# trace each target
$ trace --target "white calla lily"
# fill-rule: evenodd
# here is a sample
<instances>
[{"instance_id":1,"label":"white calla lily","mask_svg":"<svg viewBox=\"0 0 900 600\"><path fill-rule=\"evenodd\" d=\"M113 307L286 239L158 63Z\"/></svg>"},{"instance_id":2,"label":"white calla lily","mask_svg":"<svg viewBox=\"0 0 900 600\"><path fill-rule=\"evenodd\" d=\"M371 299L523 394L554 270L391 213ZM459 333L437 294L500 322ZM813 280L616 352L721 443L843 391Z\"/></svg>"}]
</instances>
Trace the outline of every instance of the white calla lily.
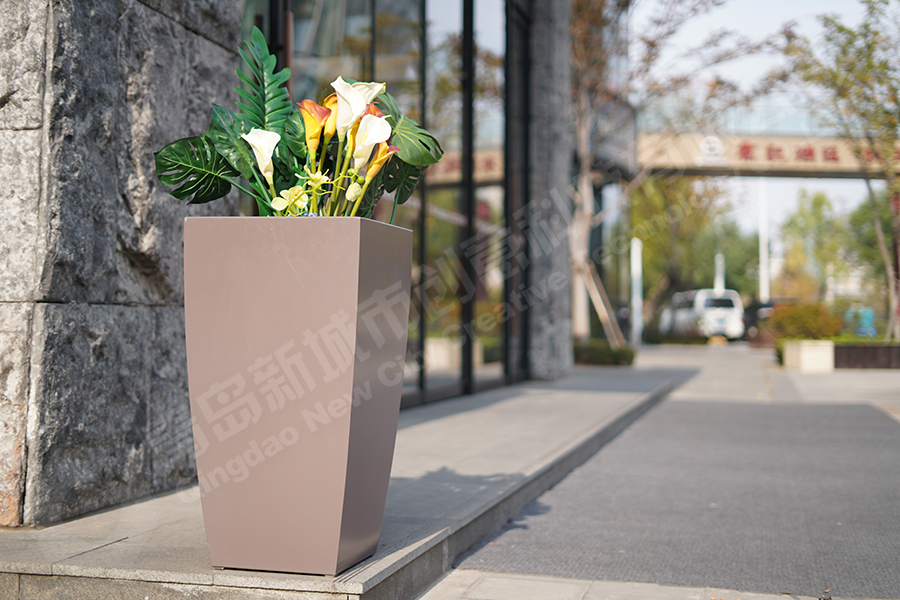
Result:
<instances>
[{"instance_id":1,"label":"white calla lily","mask_svg":"<svg viewBox=\"0 0 900 600\"><path fill-rule=\"evenodd\" d=\"M250 132L241 136L249 144L253 151L259 168L268 183L271 187L273 181L274 167L272 160L273 153L276 146L279 142L281 136L277 133L256 128L252 128Z\"/></svg>"},{"instance_id":2,"label":"white calla lily","mask_svg":"<svg viewBox=\"0 0 900 600\"><path fill-rule=\"evenodd\" d=\"M337 97L336 131L339 139L343 143L347 132L365 112L367 105L373 101L377 96L385 91L385 83L372 83L359 82L352 84L345 81L342 77L339 77L331 84L336 93Z\"/></svg>"},{"instance_id":3,"label":"white calla lily","mask_svg":"<svg viewBox=\"0 0 900 600\"><path fill-rule=\"evenodd\" d=\"M353 156L353 168L359 171L365 166L368 161L375 146L383 142L387 141L391 134L391 127L386 117L377 117L368 113L362 119L356 137L356 145Z\"/></svg>"},{"instance_id":4,"label":"white calla lily","mask_svg":"<svg viewBox=\"0 0 900 600\"><path fill-rule=\"evenodd\" d=\"M343 143L347 132L365 111L368 103L367 103L364 95L350 84L344 81L342 77L338 77L332 84L337 96L337 107L336 130L339 140Z\"/></svg>"},{"instance_id":5,"label":"white calla lily","mask_svg":"<svg viewBox=\"0 0 900 600\"><path fill-rule=\"evenodd\" d=\"M371 103L377 96L385 91L386 87L385 83L380 83L370 82L368 83L360 82L352 84L353 88L361 93L365 100L366 104Z\"/></svg>"}]
</instances>

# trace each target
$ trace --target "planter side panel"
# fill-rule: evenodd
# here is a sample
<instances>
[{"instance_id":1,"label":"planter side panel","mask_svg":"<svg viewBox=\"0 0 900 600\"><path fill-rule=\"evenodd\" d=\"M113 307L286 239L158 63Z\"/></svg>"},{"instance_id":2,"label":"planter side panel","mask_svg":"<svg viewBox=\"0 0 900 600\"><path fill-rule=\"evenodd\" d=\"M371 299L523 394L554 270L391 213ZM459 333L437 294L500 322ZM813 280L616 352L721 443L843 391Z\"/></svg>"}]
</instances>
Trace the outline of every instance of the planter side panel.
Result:
<instances>
[{"instance_id":1,"label":"planter side panel","mask_svg":"<svg viewBox=\"0 0 900 600\"><path fill-rule=\"evenodd\" d=\"M345 487L350 414L359 260L359 225L356 219L285 219L252 217L187 219L185 256L187 348L192 410L199 477L211 559L213 566L318 574L335 574L337 561Z\"/></svg>"},{"instance_id":2,"label":"planter side panel","mask_svg":"<svg viewBox=\"0 0 900 600\"><path fill-rule=\"evenodd\" d=\"M357 348L354 369L354 388L346 487L338 564L338 573L375 553L382 523L397 430L409 318L412 245L412 231L369 220L361 220L359 287L357 322Z\"/></svg>"}]
</instances>

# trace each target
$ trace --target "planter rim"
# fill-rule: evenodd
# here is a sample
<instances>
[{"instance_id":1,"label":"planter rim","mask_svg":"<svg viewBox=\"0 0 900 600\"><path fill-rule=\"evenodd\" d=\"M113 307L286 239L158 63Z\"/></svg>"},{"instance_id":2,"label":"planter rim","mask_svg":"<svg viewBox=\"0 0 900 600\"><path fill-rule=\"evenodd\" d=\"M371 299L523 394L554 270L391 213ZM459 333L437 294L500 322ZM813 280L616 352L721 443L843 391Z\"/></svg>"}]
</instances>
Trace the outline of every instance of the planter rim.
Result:
<instances>
[{"instance_id":1,"label":"planter rim","mask_svg":"<svg viewBox=\"0 0 900 600\"><path fill-rule=\"evenodd\" d=\"M270 217L239 215L228 215L206 216L194 215L196 216L188 216L184 217L185 221L192 220L230 220L239 219L256 220L260 219L287 220L312 219L312 220L321 219L339 219L362 223L364 221L380 224L379 225L398 229L406 231L413 231L410 229L402 226L364 217L332 216L291 217Z\"/></svg>"}]
</instances>

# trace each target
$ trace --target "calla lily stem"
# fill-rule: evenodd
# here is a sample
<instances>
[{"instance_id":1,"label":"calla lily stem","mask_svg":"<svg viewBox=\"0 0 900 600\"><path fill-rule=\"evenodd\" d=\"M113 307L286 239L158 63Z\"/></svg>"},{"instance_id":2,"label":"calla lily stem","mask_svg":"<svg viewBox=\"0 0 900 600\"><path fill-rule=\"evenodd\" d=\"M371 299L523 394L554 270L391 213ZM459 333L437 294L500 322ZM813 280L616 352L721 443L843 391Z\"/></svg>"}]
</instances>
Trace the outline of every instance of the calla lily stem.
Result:
<instances>
[{"instance_id":1,"label":"calla lily stem","mask_svg":"<svg viewBox=\"0 0 900 600\"><path fill-rule=\"evenodd\" d=\"M335 176L332 189L331 195L325 207L325 213L329 214L334 203L339 189L338 177ZM337 169L344 146L344 140L339 138L339 142L337 154L335 156L335 175L337 174Z\"/></svg>"},{"instance_id":2,"label":"calla lily stem","mask_svg":"<svg viewBox=\"0 0 900 600\"><path fill-rule=\"evenodd\" d=\"M395 198L393 201L393 205L390 219L389 224L393 224L394 219L398 202L397 202Z\"/></svg>"}]
</instances>

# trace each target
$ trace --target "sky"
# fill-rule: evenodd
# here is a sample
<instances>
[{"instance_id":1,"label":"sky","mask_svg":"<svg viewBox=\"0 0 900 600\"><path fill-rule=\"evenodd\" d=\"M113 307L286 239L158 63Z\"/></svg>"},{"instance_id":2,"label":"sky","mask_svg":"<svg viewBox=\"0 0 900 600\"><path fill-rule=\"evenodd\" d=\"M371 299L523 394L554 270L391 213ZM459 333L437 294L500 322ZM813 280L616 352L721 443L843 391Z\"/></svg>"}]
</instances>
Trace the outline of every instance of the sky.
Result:
<instances>
[{"instance_id":1,"label":"sky","mask_svg":"<svg viewBox=\"0 0 900 600\"><path fill-rule=\"evenodd\" d=\"M798 32L814 41L822 30L816 17L824 13L837 14L846 25L857 25L863 13L862 5L856 0L728 0L724 5L688 23L673 41L673 50L664 55L666 62L676 69L682 60L677 56L707 37L710 32L723 28L736 30L752 39L761 39L778 31L783 23L795 20ZM766 178L770 235L774 239L780 226L795 208L798 194L804 188L810 192L823 191L828 195L836 209L842 212L849 212L865 199L866 189L862 180L842 180L815 178ZM730 200L734 210L734 217L745 233L758 231L758 218L759 178L731 178L728 185L732 191ZM761 56L730 63L722 69L729 78L749 83L759 79L777 63L777 57ZM651 13L657 0L641 0L632 19L632 31L638 29Z\"/></svg>"}]
</instances>

